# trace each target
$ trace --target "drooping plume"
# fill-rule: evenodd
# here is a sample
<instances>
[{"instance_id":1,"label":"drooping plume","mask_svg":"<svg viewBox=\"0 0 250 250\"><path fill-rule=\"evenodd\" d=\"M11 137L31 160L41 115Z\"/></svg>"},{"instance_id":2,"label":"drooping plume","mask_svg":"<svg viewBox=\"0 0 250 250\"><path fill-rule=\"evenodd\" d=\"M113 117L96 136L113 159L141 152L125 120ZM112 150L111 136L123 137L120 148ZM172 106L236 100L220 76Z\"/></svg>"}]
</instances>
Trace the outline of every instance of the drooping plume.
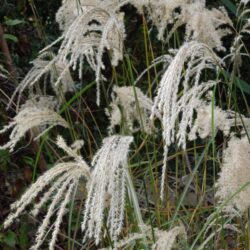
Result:
<instances>
[{"instance_id":1,"label":"drooping plume","mask_svg":"<svg viewBox=\"0 0 250 250\"><path fill-rule=\"evenodd\" d=\"M177 141L178 146L184 149L186 148L186 138L188 129L192 127L193 118L195 109L199 107L202 103L202 99L208 90L212 88L217 83L213 81L205 82L200 83L200 79L203 69L214 69L215 65L219 65L221 61L205 44L194 42L186 43L181 47L165 73L164 73L159 85L152 110L151 119L152 119L159 114L162 116L161 122L162 120L163 131L162 135L165 143L164 150L164 162L162 176L161 198L163 198L164 183L169 145ZM175 125L178 121L178 126Z\"/></svg>"},{"instance_id":2,"label":"drooping plume","mask_svg":"<svg viewBox=\"0 0 250 250\"><path fill-rule=\"evenodd\" d=\"M16 88L12 96L8 107L11 105L15 97L17 96L17 109L19 108L20 98L25 89L29 89L31 97L35 94L46 95L47 83L48 81L52 87L59 98L60 98L60 94L64 93L68 91L72 91L74 88L74 82L72 78L70 73L69 68L66 63L55 60L55 54L51 53L44 52L37 57L34 61L32 61L33 66ZM39 85L42 81L42 90ZM36 93L38 88L39 92Z\"/></svg>"},{"instance_id":3,"label":"drooping plume","mask_svg":"<svg viewBox=\"0 0 250 250\"><path fill-rule=\"evenodd\" d=\"M62 126L67 128L68 124L61 116L54 111L57 103L52 97L39 97L38 99L36 98L31 99L26 102L18 113L8 125L4 126L0 133L1 134L6 132L12 128L9 138L9 142L1 146L0 145L0 149L8 149L11 151L13 151L16 144L29 130L33 129L38 128L38 132L34 140L35 140L42 136L47 130L47 129L57 125Z\"/></svg>"},{"instance_id":4,"label":"drooping plume","mask_svg":"<svg viewBox=\"0 0 250 250\"><path fill-rule=\"evenodd\" d=\"M115 243L122 229L124 216L125 194L126 187L125 182L126 173L128 165L127 160L129 150L129 146L133 139L133 137L116 135L104 139L102 148L96 153L92 162L92 166L94 167L90 184L88 190L88 196L86 203L84 214L84 219L82 225L82 229L84 232L85 238L94 238L96 245L99 243L104 222L104 212L106 208L108 212L107 223L109 231L109 235Z\"/></svg>"},{"instance_id":5,"label":"drooping plume","mask_svg":"<svg viewBox=\"0 0 250 250\"><path fill-rule=\"evenodd\" d=\"M85 2L81 1L77 4L72 4L71 1L64 1L62 7L57 15L57 19L64 30L62 36L51 45L44 50L46 50L55 44L62 41L61 45L55 60L58 62L66 63L67 67L72 67L75 71L78 66L79 78L82 79L82 73L85 61L86 61L95 73L97 85L97 102L99 105L100 99L100 81L105 79L101 71L106 68L102 60L103 55L107 49L111 57L111 63L113 66L117 66L119 60L123 59L123 42L125 34L123 18L124 14L118 10L113 6L113 2L97 1L89 1ZM76 11L75 7L79 8ZM64 18L65 12L66 14L65 19Z\"/></svg>"},{"instance_id":6,"label":"drooping plume","mask_svg":"<svg viewBox=\"0 0 250 250\"><path fill-rule=\"evenodd\" d=\"M67 153L69 157L73 158L73 161L59 163L39 177L35 183L26 191L18 201L11 205L11 212L3 224L5 228L11 225L35 200L35 199L39 197L39 201L34 206L30 213L34 216L37 216L44 205L50 202L47 212L37 232L36 240L34 246L30 249L35 250L40 249L48 229L51 223L52 216L56 214L55 224L53 225L52 236L49 246L49 250L53 250L64 214L66 210L66 206L72 197L73 192L78 186L80 180L84 178L87 182L90 178L90 169L87 164L77 152L79 147L72 146L68 147L62 137L58 137L57 141L57 145ZM80 142L78 145L82 145Z\"/></svg>"},{"instance_id":7,"label":"drooping plume","mask_svg":"<svg viewBox=\"0 0 250 250\"><path fill-rule=\"evenodd\" d=\"M70 26L74 21L76 17L85 13L90 9L93 7L97 6L97 3L101 2L98 0L81 0L77 1L67 0L63 0L61 6L58 10L56 14L56 20L59 25L60 29L63 31L67 31Z\"/></svg>"}]
</instances>

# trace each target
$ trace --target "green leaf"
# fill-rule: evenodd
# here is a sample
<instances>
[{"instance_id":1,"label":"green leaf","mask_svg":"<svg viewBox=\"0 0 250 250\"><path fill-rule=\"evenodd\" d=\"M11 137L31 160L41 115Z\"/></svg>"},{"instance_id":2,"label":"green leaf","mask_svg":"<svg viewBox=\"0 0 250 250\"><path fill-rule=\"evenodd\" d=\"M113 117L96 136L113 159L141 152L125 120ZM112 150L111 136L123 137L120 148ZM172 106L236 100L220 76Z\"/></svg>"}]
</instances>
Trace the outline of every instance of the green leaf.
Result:
<instances>
[{"instance_id":1,"label":"green leaf","mask_svg":"<svg viewBox=\"0 0 250 250\"><path fill-rule=\"evenodd\" d=\"M8 40L10 40L16 43L18 42L18 40L16 36L9 34L4 34L4 38Z\"/></svg>"},{"instance_id":2,"label":"green leaf","mask_svg":"<svg viewBox=\"0 0 250 250\"><path fill-rule=\"evenodd\" d=\"M6 170L9 164L10 158L10 153L6 150L0 150L0 169L1 171Z\"/></svg>"},{"instance_id":3,"label":"green leaf","mask_svg":"<svg viewBox=\"0 0 250 250\"><path fill-rule=\"evenodd\" d=\"M88 91L91 87L95 85L95 82L91 82L91 83L84 87L79 91L68 101L64 105L59 112L59 114L62 114L74 101L84 93Z\"/></svg>"},{"instance_id":4,"label":"green leaf","mask_svg":"<svg viewBox=\"0 0 250 250\"><path fill-rule=\"evenodd\" d=\"M34 162L34 159L32 157L26 156L24 156L22 157L25 163L30 166L33 166Z\"/></svg>"},{"instance_id":5,"label":"green leaf","mask_svg":"<svg viewBox=\"0 0 250 250\"><path fill-rule=\"evenodd\" d=\"M14 232L10 231L8 231L4 236L4 237L3 241L10 247L14 248L16 244L16 236Z\"/></svg>"},{"instance_id":6,"label":"green leaf","mask_svg":"<svg viewBox=\"0 0 250 250\"><path fill-rule=\"evenodd\" d=\"M242 90L244 92L248 94L250 94L250 84L249 84L243 80L239 79L241 78L235 77L235 82L236 86Z\"/></svg>"},{"instance_id":7,"label":"green leaf","mask_svg":"<svg viewBox=\"0 0 250 250\"><path fill-rule=\"evenodd\" d=\"M238 88L244 92L248 94L250 94L250 84L239 78L235 76L232 78L234 79L234 83L236 86ZM228 81L231 77L231 74L228 72L224 70L222 70L222 72L225 77Z\"/></svg>"},{"instance_id":8,"label":"green leaf","mask_svg":"<svg viewBox=\"0 0 250 250\"><path fill-rule=\"evenodd\" d=\"M5 25L10 26L14 26L24 23L24 21L23 20L15 19L10 19L6 18L5 21Z\"/></svg>"},{"instance_id":9,"label":"green leaf","mask_svg":"<svg viewBox=\"0 0 250 250\"><path fill-rule=\"evenodd\" d=\"M235 15L236 15L237 9L236 5L231 1L229 0L221 0L221 1L228 9L229 10Z\"/></svg>"},{"instance_id":10,"label":"green leaf","mask_svg":"<svg viewBox=\"0 0 250 250\"><path fill-rule=\"evenodd\" d=\"M22 250L24 250L28 249L28 235L29 229L27 223L22 223L21 225L19 239L20 246Z\"/></svg>"}]
</instances>

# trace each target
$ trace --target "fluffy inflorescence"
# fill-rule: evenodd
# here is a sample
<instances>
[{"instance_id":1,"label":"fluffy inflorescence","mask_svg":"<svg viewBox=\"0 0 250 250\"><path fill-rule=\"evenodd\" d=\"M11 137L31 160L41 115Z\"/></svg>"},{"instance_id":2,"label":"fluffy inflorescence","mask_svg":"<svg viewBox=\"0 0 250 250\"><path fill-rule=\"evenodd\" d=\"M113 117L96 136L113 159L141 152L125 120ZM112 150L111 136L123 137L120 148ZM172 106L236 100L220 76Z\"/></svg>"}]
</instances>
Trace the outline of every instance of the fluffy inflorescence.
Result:
<instances>
[{"instance_id":1,"label":"fluffy inflorescence","mask_svg":"<svg viewBox=\"0 0 250 250\"><path fill-rule=\"evenodd\" d=\"M56 42L62 41L56 60L56 61L64 63L69 67L72 67L75 71L79 64L79 78L82 79L82 72L85 59L95 72L97 87L97 102L99 105L100 99L100 81L104 79L101 71L105 68L102 59L105 50L109 51L111 58L111 65L116 66L123 57L123 42L125 35L123 17L123 13L118 11L111 5L104 1L91 1L81 4L81 0L79 3L77 15L74 8L76 4L72 4L71 1L64 1L62 9L59 10L59 14L57 15L57 19L61 24L66 22L66 26L62 36ZM63 17L59 18L66 8L68 13L72 13L67 16L67 21L63 21Z\"/></svg>"},{"instance_id":2,"label":"fluffy inflorescence","mask_svg":"<svg viewBox=\"0 0 250 250\"><path fill-rule=\"evenodd\" d=\"M104 139L103 145L93 158L92 165L94 168L88 190L88 195L84 212L84 219L82 223L82 229L86 237L95 239L96 245L100 241L102 229L104 222L104 212L106 208L108 209L107 222L111 239L116 242L122 228L124 216L125 196L125 178L128 165L127 160L129 146L133 139L133 137L116 135Z\"/></svg>"},{"instance_id":3,"label":"fluffy inflorescence","mask_svg":"<svg viewBox=\"0 0 250 250\"><path fill-rule=\"evenodd\" d=\"M177 238L178 236L184 240L186 240L186 231L184 226L183 225L179 226L177 226L168 231L163 230L156 228L152 228L144 224L145 225L140 225L140 226L145 229L143 230L146 235L148 240L149 240L151 248L149 249L156 250L166 250L177 249L179 246ZM117 243L116 246L119 249L128 249L133 242L137 241L141 241L144 237L144 235L140 233L133 233L131 234L130 234L125 238ZM102 250L110 250L113 248L102 248L104 249L99 249ZM152 233L152 229L154 232L154 238L153 240Z\"/></svg>"},{"instance_id":4,"label":"fluffy inflorescence","mask_svg":"<svg viewBox=\"0 0 250 250\"><path fill-rule=\"evenodd\" d=\"M218 130L222 131L225 136L228 136L230 132L230 128L233 126L231 117L232 113L228 111L224 111L215 105L213 109L212 103L207 104L202 102L200 106L196 108L197 114L197 116L188 135L188 139L192 141L197 139L197 135L201 138L203 139L213 135L212 134L212 133Z\"/></svg>"},{"instance_id":5,"label":"fluffy inflorescence","mask_svg":"<svg viewBox=\"0 0 250 250\"><path fill-rule=\"evenodd\" d=\"M221 171L220 176L216 184L217 188L216 196L219 198L219 202L222 203L226 202L226 211L231 211L236 208L243 212L250 206L250 202L249 198L250 194L250 163L250 144L246 135L242 138L232 137L228 143L228 147L224 150L223 155L223 159ZM239 189L244 188L241 190Z\"/></svg>"},{"instance_id":6,"label":"fluffy inflorescence","mask_svg":"<svg viewBox=\"0 0 250 250\"><path fill-rule=\"evenodd\" d=\"M16 144L29 130L33 129L38 128L38 134L35 139L37 139L47 131L46 126L50 128L57 125L62 126L67 128L68 124L62 117L53 110L55 107L56 103L54 99L50 97L39 97L38 100L34 98L26 102L18 113L9 124L5 126L0 132L1 134L6 132L11 129L12 129L11 133L9 137L9 142L2 146L0 146L0 149L8 149L11 151L13 151Z\"/></svg>"},{"instance_id":7,"label":"fluffy inflorescence","mask_svg":"<svg viewBox=\"0 0 250 250\"><path fill-rule=\"evenodd\" d=\"M55 54L45 52L41 54L32 62L33 66L30 70L25 77L16 88L13 94L10 102L8 107L11 105L15 97L18 96L17 103L17 109L19 106L21 96L25 89L29 89L31 97L33 96L35 91L39 93L35 94L46 94L46 83L48 79L52 87L60 100L60 93L64 93L68 91L72 91L74 88L74 82L71 76L69 69L65 63L59 61L55 62ZM40 84L42 79L44 83L42 86L44 89L40 90L39 82Z\"/></svg>"},{"instance_id":8,"label":"fluffy inflorescence","mask_svg":"<svg viewBox=\"0 0 250 250\"><path fill-rule=\"evenodd\" d=\"M152 110L151 119L153 119L156 115L160 114L162 118L163 131L162 135L165 143L164 150L164 161L162 180L161 197L163 197L163 186L165 177L168 149L171 144L175 142L184 149L186 148L186 138L188 129L192 127L194 112L201 104L205 93L217 83L212 81L200 83L200 78L203 70L207 68L215 68L215 65L220 64L220 59L204 44L196 42L189 42L191 43L186 43L181 47L165 73L164 73L159 86ZM185 67L187 63L185 75L182 74ZM180 89L182 90L182 94L178 97ZM178 126L175 125L179 122Z\"/></svg>"},{"instance_id":9,"label":"fluffy inflorescence","mask_svg":"<svg viewBox=\"0 0 250 250\"><path fill-rule=\"evenodd\" d=\"M191 1L187 0L170 0L168 1L164 0L154 1L150 0L148 1L141 1L141 6L135 3L134 4L139 10L144 8L145 8L147 16L148 16L149 20L151 20L153 24L157 28L158 32L158 39L163 40L164 40L165 36L165 32L168 24L173 24L177 16L175 13L175 9L180 8L182 8L189 2ZM133 2L137 2L135 1L130 1Z\"/></svg>"},{"instance_id":10,"label":"fluffy inflorescence","mask_svg":"<svg viewBox=\"0 0 250 250\"><path fill-rule=\"evenodd\" d=\"M114 131L116 125L126 124L128 130L133 133L140 129L145 131L146 133L151 134L153 130L152 124L149 119L150 114L153 104L152 100L145 95L143 93L139 88L135 87L120 87L114 86L113 91L112 101L110 105L110 111L106 109L106 114L108 115L110 120L109 132L111 135ZM134 126L136 121L139 127Z\"/></svg>"},{"instance_id":11,"label":"fluffy inflorescence","mask_svg":"<svg viewBox=\"0 0 250 250\"><path fill-rule=\"evenodd\" d=\"M82 79L83 68L86 61L95 73L97 85L97 102L99 105L100 85L100 81L105 79L101 72L105 67L102 61L103 54L107 51L109 51L112 66L116 66L123 57L123 41L125 37L123 16L125 15L116 8L119 4L115 1L103 1L99 0L93 1L74 1L64 0L62 5L56 15L56 19L63 32L61 37L42 50L41 54L37 59L32 62L33 66L29 72L16 89L12 97L11 102L18 93L18 104L22 93L26 88L32 88L42 79L46 81L49 77L51 84L59 98L61 93L74 89L73 81L71 77L69 69L76 70L78 67L79 78ZM58 43L62 43L56 55L50 52L51 48Z\"/></svg>"},{"instance_id":12,"label":"fluffy inflorescence","mask_svg":"<svg viewBox=\"0 0 250 250\"><path fill-rule=\"evenodd\" d=\"M92 162L93 170L90 169L87 164L78 153L79 149L83 145L81 141L76 142L70 146L66 144L63 138L59 136L57 140L57 145L65 151L69 157L73 159L72 161L59 163L40 177L23 195L20 200L11 205L11 212L4 222L4 228L9 226L31 205L33 201L39 197L39 201L36 202L31 212L32 216L37 216L44 205L50 201L47 212L37 232L36 240L34 245L31 249L36 250L40 249L48 229L51 223L52 216L56 213L56 219L52 231L52 237L49 246L50 250L54 249L55 244L62 220L64 214L66 210L66 206L72 198L73 192L78 186L80 180L84 178L87 184L88 192L84 214L84 219L82 225L82 229L86 237L94 237L98 245L104 221L104 212L106 208L109 208L107 223L112 240L116 241L122 229L124 216L125 196L125 180L127 168L127 158L129 146L134 137L124 136L112 136L104 139L103 146L95 155Z\"/></svg>"},{"instance_id":13,"label":"fluffy inflorescence","mask_svg":"<svg viewBox=\"0 0 250 250\"><path fill-rule=\"evenodd\" d=\"M201 102L200 106L196 108L197 115L190 131L188 134L188 139L191 141L196 140L199 136L199 138L204 139L211 136L216 134L220 130L226 137L230 136L230 131L231 133L232 128L237 128L240 133L244 136L250 129L250 119L241 114L233 112L232 110L223 110L217 106L216 106L211 103Z\"/></svg>"},{"instance_id":14,"label":"fluffy inflorescence","mask_svg":"<svg viewBox=\"0 0 250 250\"><path fill-rule=\"evenodd\" d=\"M50 202L47 212L37 232L36 240L34 246L30 249L36 250L40 249L48 229L51 223L52 216L56 213L56 219L54 224L52 227L52 237L50 242L49 249L53 250L64 214L66 210L66 206L72 197L74 189L77 188L79 182L83 177L86 181L90 179L90 169L87 164L77 152L79 148L74 146L68 147L62 137L58 137L57 145L65 151L68 155L68 156L73 158L73 161L59 163L57 164L40 177L37 180L22 196L20 200L11 205L11 212L3 224L5 228L11 224L25 211L27 207L31 205L34 200L39 197L39 201L36 203L31 211L31 215L37 216L44 205ZM77 144L81 146L81 143Z\"/></svg>"},{"instance_id":15,"label":"fluffy inflorescence","mask_svg":"<svg viewBox=\"0 0 250 250\"><path fill-rule=\"evenodd\" d=\"M90 9L94 7L98 6L99 0L83 0L77 1L67 0L63 0L61 6L58 10L56 14L56 20L59 25L60 29L63 31L67 31L67 30L77 17L78 16L85 13Z\"/></svg>"},{"instance_id":16,"label":"fluffy inflorescence","mask_svg":"<svg viewBox=\"0 0 250 250\"><path fill-rule=\"evenodd\" d=\"M184 226L177 226L168 231L158 230L160 229L155 229L155 233L156 241L154 245L153 243L152 249L155 250L170 250L174 248L175 246L176 240L178 236L180 236L186 238L186 232Z\"/></svg>"},{"instance_id":17,"label":"fluffy inflorescence","mask_svg":"<svg viewBox=\"0 0 250 250\"><path fill-rule=\"evenodd\" d=\"M222 38L231 33L232 23L225 9L224 8L216 9L215 8L211 9L206 8L206 2L203 0L167 0L151 1L147 1L130 1L141 13L144 8L148 17L156 27L158 31L158 38L161 40L165 40L165 34L168 24L174 24L168 35L167 40L179 26L185 25L186 29L186 41L190 41L192 40L204 43L212 49L225 50L224 46L222 44ZM226 25L231 28L221 28L222 25Z\"/></svg>"},{"instance_id":18,"label":"fluffy inflorescence","mask_svg":"<svg viewBox=\"0 0 250 250\"><path fill-rule=\"evenodd\" d=\"M221 7L220 9L213 8L212 10L206 8L204 1L195 1L191 4L186 4L179 18L180 22L186 23L186 40L192 40L200 42L205 44L212 49L225 50L225 48L222 44L222 38L232 32L231 30L233 26L232 22L227 13L225 9ZM221 29L222 25L226 25L231 28L222 28Z\"/></svg>"},{"instance_id":19,"label":"fluffy inflorescence","mask_svg":"<svg viewBox=\"0 0 250 250\"><path fill-rule=\"evenodd\" d=\"M102 59L105 52L108 51L110 56L112 65L116 67L118 63L123 57L123 42L125 38L124 15L121 11L121 7L129 3L135 6L141 14L144 9L147 14L148 19L155 25L159 33L158 38L164 40L165 31L169 23L175 23L169 34L169 36L181 25L186 25L186 41L194 40L204 43L212 49L224 50L221 39L226 35L230 33L230 29L221 28L221 25L225 25L232 26L231 20L224 9L207 9L204 0L161 0L157 1L143 0L138 1L130 0L110 0L106 1L96 0L82 0L78 1L64 0L56 15L56 19L62 31L62 36L55 41L43 50L47 56L51 57L51 60L43 59L44 53L33 62L34 66L16 89L12 99L19 91L19 98L24 89L32 86L45 76L51 75L52 85L57 93L60 86L64 92L72 88L73 84L69 71L70 67L74 70L78 69L79 77L81 80L85 60L95 73L95 77L97 84L97 103L100 104L100 80L106 80L102 72L105 68ZM57 43L61 43L59 50L55 56L51 53L46 53ZM180 13L175 10L180 7Z\"/></svg>"}]
</instances>

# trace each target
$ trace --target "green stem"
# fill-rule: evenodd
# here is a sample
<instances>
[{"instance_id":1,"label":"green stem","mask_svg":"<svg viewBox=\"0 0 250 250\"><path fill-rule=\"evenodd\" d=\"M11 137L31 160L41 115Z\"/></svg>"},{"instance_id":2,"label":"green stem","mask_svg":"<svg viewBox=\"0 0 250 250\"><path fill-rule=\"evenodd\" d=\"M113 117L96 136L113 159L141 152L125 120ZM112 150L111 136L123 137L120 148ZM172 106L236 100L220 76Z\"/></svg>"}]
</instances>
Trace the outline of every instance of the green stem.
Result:
<instances>
[{"instance_id":1,"label":"green stem","mask_svg":"<svg viewBox=\"0 0 250 250\"><path fill-rule=\"evenodd\" d=\"M137 221L138 221L138 225L140 230L143 235L143 241L145 248L145 249L149 249L148 247L147 238L146 240L146 235L145 231L143 227L144 223L142 217L141 211L139 205L139 203L137 197L132 180L128 168L126 171L127 182L128 186L129 196L131 203L133 203L135 213Z\"/></svg>"}]
</instances>

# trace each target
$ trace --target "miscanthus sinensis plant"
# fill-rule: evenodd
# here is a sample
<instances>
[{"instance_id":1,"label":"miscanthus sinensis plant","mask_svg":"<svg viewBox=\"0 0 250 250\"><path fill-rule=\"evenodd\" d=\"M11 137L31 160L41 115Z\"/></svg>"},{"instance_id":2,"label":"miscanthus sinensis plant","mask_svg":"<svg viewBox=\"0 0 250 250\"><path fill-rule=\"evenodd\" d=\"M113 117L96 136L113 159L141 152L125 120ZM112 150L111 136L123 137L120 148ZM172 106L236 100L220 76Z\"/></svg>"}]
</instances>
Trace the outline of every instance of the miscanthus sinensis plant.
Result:
<instances>
[{"instance_id":1,"label":"miscanthus sinensis plant","mask_svg":"<svg viewBox=\"0 0 250 250\"><path fill-rule=\"evenodd\" d=\"M236 18L232 19L224 7L212 7L203 0L64 0L55 14L61 33L57 39L40 51L31 68L15 89L9 100L8 108L16 107L16 115L0 130L0 135L11 133L0 147L13 153L28 132L40 147L35 163L42 153L51 167L37 179L18 200L11 205L10 212L4 223L4 227L8 228L25 212L29 211L40 223L32 249L42 249L50 232L49 249L58 249L65 240L58 237L61 228L65 228L64 217L69 216L68 249L153 249L157 250L176 249L205 249L240 248L239 235L245 223L235 225L235 217L242 216L242 223L250 204L249 134L250 130L249 105L249 84L240 78L246 73L242 69L248 63L249 55L246 40L249 33L249 1L240 1L235 12ZM130 37L134 20L126 18L130 10L135 19L143 19L143 46L133 46L134 36ZM97 87L94 94L86 94L93 85L85 80L93 78ZM0 76L6 78L9 74L0 66ZM234 239L232 244L224 241L224 235ZM78 214L75 220L73 205L75 205ZM63 157L57 152L58 148L65 152ZM75 142L68 146L66 140ZM24 96L29 98L23 105ZM72 233L72 222L76 231ZM138 49L139 54L131 52ZM140 52L145 49L145 56Z\"/></svg>"}]
</instances>

